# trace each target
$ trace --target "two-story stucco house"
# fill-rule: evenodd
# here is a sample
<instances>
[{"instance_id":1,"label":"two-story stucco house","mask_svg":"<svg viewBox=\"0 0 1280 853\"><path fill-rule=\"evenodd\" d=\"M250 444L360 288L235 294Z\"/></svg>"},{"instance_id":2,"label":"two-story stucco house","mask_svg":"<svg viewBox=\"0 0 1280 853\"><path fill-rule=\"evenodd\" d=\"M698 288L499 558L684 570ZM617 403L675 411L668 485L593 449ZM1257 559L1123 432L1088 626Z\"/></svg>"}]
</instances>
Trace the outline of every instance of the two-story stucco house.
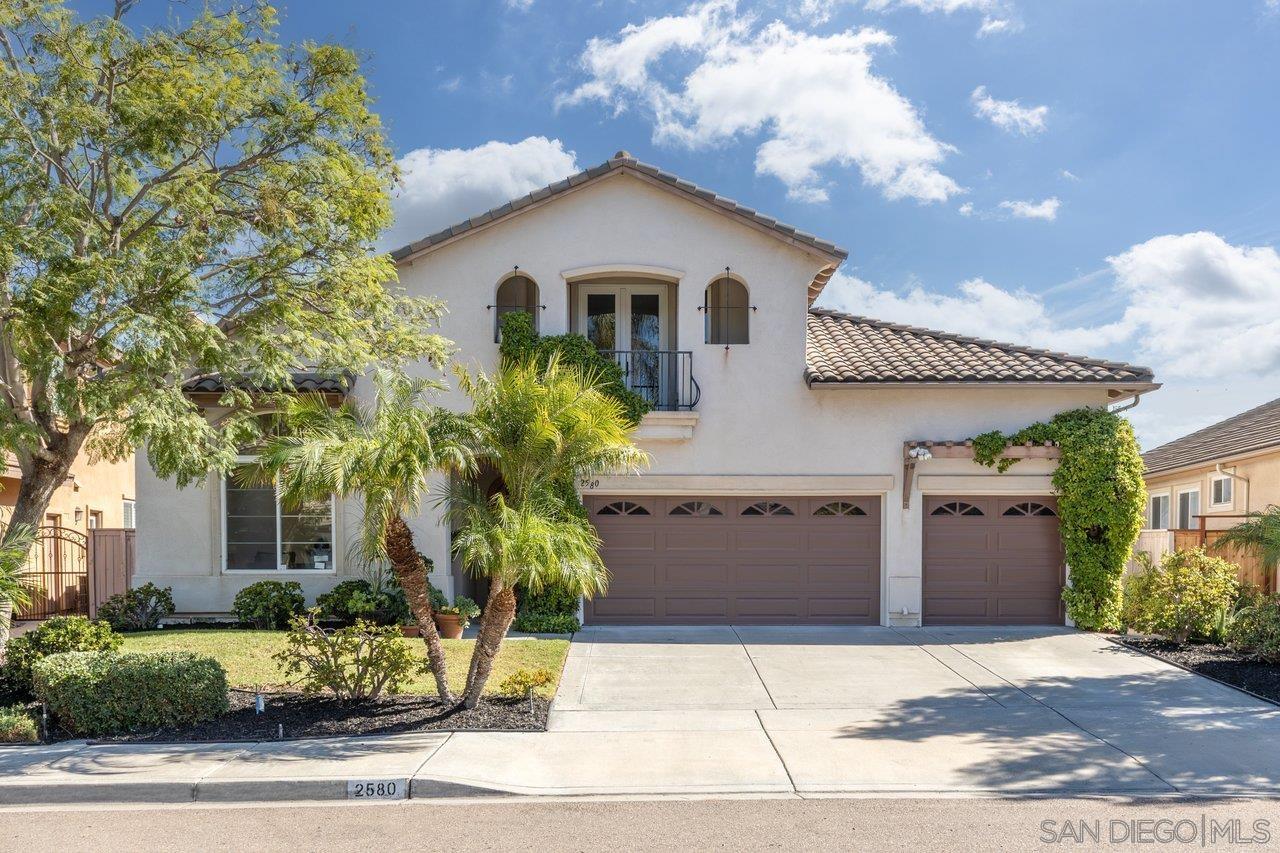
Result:
<instances>
[{"instance_id":1,"label":"two-story stucco house","mask_svg":"<svg viewBox=\"0 0 1280 853\"><path fill-rule=\"evenodd\" d=\"M811 308L847 252L621 153L596 167L395 251L401 285L414 295L440 297L449 305L440 331L460 346L459 362L491 369L498 363L497 320L508 311L529 311L541 333L580 332L625 366L631 385L655 404L635 436L653 458L647 473L587 483L583 498L601 535L612 580L608 595L586 604L583 618L589 623L1062 623L1060 592L1066 579L1051 487L1052 453L1041 447L1004 475L974 463L964 440L993 428L1012 430L1070 408L1123 402L1156 387L1147 369L949 334ZM179 490L143 468L138 489L147 511L139 523L137 580L172 586L180 612L226 612L237 589L260 578L299 579L312 597L354 570L343 557L354 530L353 507L314 508L308 518L279 509L271 492L248 492L214 478L202 489ZM418 544L437 566L433 581L448 592L471 588L449 559L450 534L431 510L414 521ZM465 407L457 392L443 398L445 405Z\"/></svg>"}]
</instances>

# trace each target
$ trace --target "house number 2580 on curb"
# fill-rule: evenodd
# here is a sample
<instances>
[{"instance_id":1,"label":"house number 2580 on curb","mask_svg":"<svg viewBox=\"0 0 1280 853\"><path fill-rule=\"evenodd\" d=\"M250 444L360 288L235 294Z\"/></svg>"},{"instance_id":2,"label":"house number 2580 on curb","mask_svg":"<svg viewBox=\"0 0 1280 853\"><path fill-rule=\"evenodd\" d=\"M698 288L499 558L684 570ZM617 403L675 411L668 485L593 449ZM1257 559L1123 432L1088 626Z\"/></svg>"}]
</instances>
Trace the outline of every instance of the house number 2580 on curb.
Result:
<instances>
[{"instance_id":1,"label":"house number 2580 on curb","mask_svg":"<svg viewBox=\"0 0 1280 853\"><path fill-rule=\"evenodd\" d=\"M406 785L404 780L394 779L387 779L383 780L349 780L347 784L347 799L404 799L406 795Z\"/></svg>"}]
</instances>

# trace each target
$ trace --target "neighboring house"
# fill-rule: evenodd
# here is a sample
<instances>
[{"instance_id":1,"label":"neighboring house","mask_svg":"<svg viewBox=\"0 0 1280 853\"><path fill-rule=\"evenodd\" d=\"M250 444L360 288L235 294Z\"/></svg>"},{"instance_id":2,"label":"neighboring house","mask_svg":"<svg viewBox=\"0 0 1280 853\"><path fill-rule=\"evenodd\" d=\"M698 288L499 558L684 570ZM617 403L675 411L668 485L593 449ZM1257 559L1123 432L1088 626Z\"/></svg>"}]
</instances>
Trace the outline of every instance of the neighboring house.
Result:
<instances>
[{"instance_id":1,"label":"neighboring house","mask_svg":"<svg viewBox=\"0 0 1280 853\"><path fill-rule=\"evenodd\" d=\"M86 451L77 459L64 483L56 490L45 515L44 526L64 528L83 534L94 528L134 528L136 514L135 491L135 463L133 457L117 462L91 459ZM8 520L17 497L22 475L16 460L9 454L4 471L0 475L0 523Z\"/></svg>"},{"instance_id":2,"label":"neighboring house","mask_svg":"<svg viewBox=\"0 0 1280 853\"><path fill-rule=\"evenodd\" d=\"M641 476L605 477L584 485L584 500L601 535L612 580L608 595L584 606L586 623L824 622L865 624L976 623L1061 624L1064 568L1051 485L1053 448L1027 449L1028 458L1004 475L975 463L963 440L994 428L1011 431L1069 408L1124 402L1158 386L1145 368L930 331L810 307L847 252L621 153L603 164L397 250L400 284L412 295L441 297L449 306L440 331L459 345L461 364L492 369L498 361L497 322L504 312L529 311L543 334L582 333L626 366L630 384L656 404L635 435L653 461ZM139 492L148 506L166 508L141 520L136 579L172 586L180 612L226 613L238 588L264 578L301 581L310 597L359 570L344 557L355 530L355 505L319 506L301 514L277 507L272 490L247 490L212 477L204 489L180 490L139 466ZM419 547L436 565L432 580L449 594L473 588L449 558L450 535L434 510L412 521ZM461 410L467 402L453 391L442 402Z\"/></svg>"},{"instance_id":3,"label":"neighboring house","mask_svg":"<svg viewBox=\"0 0 1280 853\"><path fill-rule=\"evenodd\" d=\"M1229 518L1280 504L1280 398L1150 450L1143 454L1149 499L1147 526L1149 530L1198 529L1201 514L1208 530L1223 529L1239 522L1239 518Z\"/></svg>"}]
</instances>

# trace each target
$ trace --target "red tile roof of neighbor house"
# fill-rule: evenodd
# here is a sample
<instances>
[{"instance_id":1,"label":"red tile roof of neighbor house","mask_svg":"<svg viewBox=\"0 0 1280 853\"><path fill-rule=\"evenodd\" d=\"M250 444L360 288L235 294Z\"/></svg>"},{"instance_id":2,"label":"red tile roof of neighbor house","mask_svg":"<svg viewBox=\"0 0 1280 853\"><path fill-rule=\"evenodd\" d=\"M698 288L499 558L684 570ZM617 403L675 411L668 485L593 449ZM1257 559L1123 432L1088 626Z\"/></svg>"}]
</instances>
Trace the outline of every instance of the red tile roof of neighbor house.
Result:
<instances>
[{"instance_id":1,"label":"red tile roof of neighbor house","mask_svg":"<svg viewBox=\"0 0 1280 853\"><path fill-rule=\"evenodd\" d=\"M814 384L852 384L923 383L965 384L986 383L1046 383L1118 385L1131 390L1146 390L1155 386L1152 371L1147 368L892 323L824 309L811 309L807 318L806 381Z\"/></svg>"},{"instance_id":2,"label":"red tile roof of neighbor house","mask_svg":"<svg viewBox=\"0 0 1280 853\"><path fill-rule=\"evenodd\" d=\"M1147 474L1153 474L1195 465L1207 464L1233 456L1274 447L1280 448L1280 398L1264 404L1147 451L1143 456Z\"/></svg>"}]
</instances>

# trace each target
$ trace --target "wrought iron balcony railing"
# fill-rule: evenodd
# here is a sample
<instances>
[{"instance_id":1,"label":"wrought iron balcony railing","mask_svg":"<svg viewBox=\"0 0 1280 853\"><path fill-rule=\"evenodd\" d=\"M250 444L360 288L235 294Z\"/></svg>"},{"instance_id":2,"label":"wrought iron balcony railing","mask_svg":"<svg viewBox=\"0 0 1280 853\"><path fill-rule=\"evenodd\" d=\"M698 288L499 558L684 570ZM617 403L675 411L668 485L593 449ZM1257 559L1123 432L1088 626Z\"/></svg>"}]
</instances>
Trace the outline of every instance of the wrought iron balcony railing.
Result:
<instances>
[{"instance_id":1,"label":"wrought iron balcony railing","mask_svg":"<svg viewBox=\"0 0 1280 853\"><path fill-rule=\"evenodd\" d=\"M692 373L692 353L688 351L669 351L629 350L625 351L602 351L601 354L618 362L622 369L627 386L648 401L654 410L663 411L692 410L700 399L700 388Z\"/></svg>"}]
</instances>

